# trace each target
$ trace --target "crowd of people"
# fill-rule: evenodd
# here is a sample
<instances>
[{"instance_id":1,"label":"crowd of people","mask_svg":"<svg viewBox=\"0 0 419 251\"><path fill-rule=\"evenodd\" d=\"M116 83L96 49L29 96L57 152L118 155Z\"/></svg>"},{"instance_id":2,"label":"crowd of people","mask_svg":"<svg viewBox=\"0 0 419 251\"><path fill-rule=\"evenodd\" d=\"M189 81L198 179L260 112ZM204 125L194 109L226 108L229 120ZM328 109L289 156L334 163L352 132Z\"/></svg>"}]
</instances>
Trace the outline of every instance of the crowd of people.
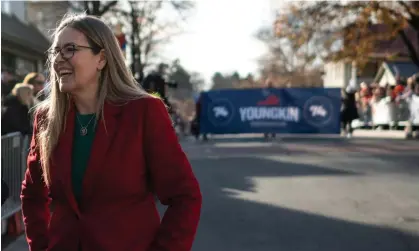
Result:
<instances>
[{"instance_id":1,"label":"crowd of people","mask_svg":"<svg viewBox=\"0 0 419 251\"><path fill-rule=\"evenodd\" d=\"M402 78L397 79L396 85L392 86L391 85L381 86L376 83L369 84L364 82L358 88L350 84L346 89L342 90L342 97L341 118L343 133L350 137L353 129L354 121L356 126L377 129L396 129L405 128L407 137L419 137L419 133L415 133L419 125L419 109L418 105L419 93L419 74L416 74L406 79Z\"/></svg>"},{"instance_id":2,"label":"crowd of people","mask_svg":"<svg viewBox=\"0 0 419 251\"><path fill-rule=\"evenodd\" d=\"M23 77L19 77L12 72L2 67L1 84L2 84L1 93L2 123L2 135L15 132L19 132L24 135L28 135L32 133L33 112L32 111L34 106L45 99L45 93L42 91L45 86L45 76L41 73L32 72ZM176 106L169 102L167 95L167 87L174 87L175 83L167 81L163 78L164 73L160 72L161 66L160 64L157 72L150 73L142 82L143 88L150 93L156 93L162 98L166 105L179 134L186 134L186 122L179 116L179 112Z\"/></svg>"},{"instance_id":3,"label":"crowd of people","mask_svg":"<svg viewBox=\"0 0 419 251\"><path fill-rule=\"evenodd\" d=\"M22 81L13 72L6 70L2 70L1 79L1 94L2 122L1 134L4 135L9 133L18 132L22 133L24 135L28 135L32 133L32 127L31 110L36 104L45 99L45 96L42 91L45 85L45 77L42 73L32 72L27 74Z\"/></svg>"},{"instance_id":4,"label":"crowd of people","mask_svg":"<svg viewBox=\"0 0 419 251\"><path fill-rule=\"evenodd\" d=\"M341 117L342 131L347 137L351 137L353 130L353 126L370 128L375 129L395 129L406 128L407 137L419 137L419 133L414 134L419 124L418 112L414 102L419 94L419 74L416 74L406 79L399 78L394 86L389 85L385 86L381 86L375 83L370 84L363 82L358 89L355 85L349 85L347 88L342 90L342 98ZM32 72L28 74L20 82L18 77L10 71L6 70L2 70L1 81L2 135L14 132L19 132L24 135L31 134L32 130L32 119L31 108L41 101L45 99L45 95L42 91L45 85L45 77L42 73ZM200 135L196 132L198 119L195 119L192 124L192 135ZM197 109L199 109L199 102L197 102ZM166 105L168 103L165 96ZM179 122L175 124L184 124Z\"/></svg>"},{"instance_id":5,"label":"crowd of people","mask_svg":"<svg viewBox=\"0 0 419 251\"><path fill-rule=\"evenodd\" d=\"M40 101L44 100L45 96L42 91L45 85L45 78L43 74L34 72L28 74L22 78L12 72L5 67L2 67L1 78L1 110L2 114L1 123L1 134L2 136L10 133L19 132L24 136L32 134L33 126L33 107ZM2 186L1 205L3 205L9 197L9 184L1 177ZM3 163L3 155L2 157L2 165Z\"/></svg>"}]
</instances>

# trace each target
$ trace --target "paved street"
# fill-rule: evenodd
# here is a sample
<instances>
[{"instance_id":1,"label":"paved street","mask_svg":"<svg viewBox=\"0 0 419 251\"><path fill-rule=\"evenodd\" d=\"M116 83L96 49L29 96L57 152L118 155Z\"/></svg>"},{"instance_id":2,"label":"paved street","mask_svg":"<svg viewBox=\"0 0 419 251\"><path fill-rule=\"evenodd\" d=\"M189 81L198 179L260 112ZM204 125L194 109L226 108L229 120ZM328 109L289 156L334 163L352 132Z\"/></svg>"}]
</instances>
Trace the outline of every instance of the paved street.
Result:
<instances>
[{"instance_id":1,"label":"paved street","mask_svg":"<svg viewBox=\"0 0 419 251\"><path fill-rule=\"evenodd\" d=\"M204 205L199 229L193 251L220 251L245 250L272 251L280 250L295 251L364 251L378 250L383 251L409 251L419 250L419 141L365 139L320 139L290 138L267 143L262 138L232 139L225 138L203 143L190 143L183 146L189 155L200 182L204 198Z\"/></svg>"},{"instance_id":2,"label":"paved street","mask_svg":"<svg viewBox=\"0 0 419 251\"><path fill-rule=\"evenodd\" d=\"M353 139L349 140L334 138L285 138L267 142L260 137L221 137L204 143L187 140L183 144L200 182L204 200L201 220L193 251L283 251L414 251L419 249L419 141L411 141L392 139ZM21 248L14 249L10 246L8 250L26 250Z\"/></svg>"}]
</instances>

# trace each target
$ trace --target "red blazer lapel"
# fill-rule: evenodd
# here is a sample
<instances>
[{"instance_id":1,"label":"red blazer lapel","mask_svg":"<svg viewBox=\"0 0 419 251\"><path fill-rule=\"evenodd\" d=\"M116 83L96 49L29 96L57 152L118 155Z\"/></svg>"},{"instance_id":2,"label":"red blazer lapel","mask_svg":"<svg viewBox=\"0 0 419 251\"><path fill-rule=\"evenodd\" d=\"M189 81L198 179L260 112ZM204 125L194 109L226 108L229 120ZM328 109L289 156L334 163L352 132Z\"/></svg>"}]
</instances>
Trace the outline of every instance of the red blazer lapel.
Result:
<instances>
[{"instance_id":1,"label":"red blazer lapel","mask_svg":"<svg viewBox=\"0 0 419 251\"><path fill-rule=\"evenodd\" d=\"M114 105L110 104L106 102L104 106L104 112L103 110L104 119L102 118L98 120L97 125L96 132L92 147L87 169L83 181L83 189L82 193L83 201L87 201L93 194L94 190L94 186L97 180L100 179L100 174L104 165L103 164L106 159L107 153L111 146L114 138L117 131L117 115L121 112L121 107Z\"/></svg>"},{"instance_id":2,"label":"red blazer lapel","mask_svg":"<svg viewBox=\"0 0 419 251\"><path fill-rule=\"evenodd\" d=\"M55 173L59 174L59 179L61 180L64 187L64 191L68 198L70 204L74 211L80 216L80 212L76 201L74 195L72 188L71 176L72 160L72 151L74 134L75 112L74 105L70 103L70 106L66 117L65 128L60 137L58 144L56 148L55 154L52 159L52 168L56 168L57 172Z\"/></svg>"}]
</instances>

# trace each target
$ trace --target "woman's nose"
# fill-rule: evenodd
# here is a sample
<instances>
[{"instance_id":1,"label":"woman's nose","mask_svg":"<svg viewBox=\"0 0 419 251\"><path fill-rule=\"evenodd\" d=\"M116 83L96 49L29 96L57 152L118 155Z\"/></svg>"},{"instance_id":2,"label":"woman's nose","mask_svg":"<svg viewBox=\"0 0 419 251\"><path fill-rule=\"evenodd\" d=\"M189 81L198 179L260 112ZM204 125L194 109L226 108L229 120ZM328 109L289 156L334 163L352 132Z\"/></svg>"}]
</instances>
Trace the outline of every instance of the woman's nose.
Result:
<instances>
[{"instance_id":1,"label":"woman's nose","mask_svg":"<svg viewBox=\"0 0 419 251\"><path fill-rule=\"evenodd\" d=\"M54 60L55 65L56 64L60 62L63 62L64 60L61 53L60 52L56 54L53 60Z\"/></svg>"}]
</instances>

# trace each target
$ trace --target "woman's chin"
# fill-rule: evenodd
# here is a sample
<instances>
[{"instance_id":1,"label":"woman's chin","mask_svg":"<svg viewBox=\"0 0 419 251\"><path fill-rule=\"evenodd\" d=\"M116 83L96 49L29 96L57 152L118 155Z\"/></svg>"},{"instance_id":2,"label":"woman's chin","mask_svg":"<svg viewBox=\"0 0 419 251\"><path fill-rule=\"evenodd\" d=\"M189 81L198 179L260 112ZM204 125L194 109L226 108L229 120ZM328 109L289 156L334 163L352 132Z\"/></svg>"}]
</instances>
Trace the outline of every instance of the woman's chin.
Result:
<instances>
[{"instance_id":1,"label":"woman's chin","mask_svg":"<svg viewBox=\"0 0 419 251\"><path fill-rule=\"evenodd\" d=\"M60 92L67 93L71 93L73 89L73 88L72 84L68 83L60 83L59 88L60 88Z\"/></svg>"}]
</instances>

